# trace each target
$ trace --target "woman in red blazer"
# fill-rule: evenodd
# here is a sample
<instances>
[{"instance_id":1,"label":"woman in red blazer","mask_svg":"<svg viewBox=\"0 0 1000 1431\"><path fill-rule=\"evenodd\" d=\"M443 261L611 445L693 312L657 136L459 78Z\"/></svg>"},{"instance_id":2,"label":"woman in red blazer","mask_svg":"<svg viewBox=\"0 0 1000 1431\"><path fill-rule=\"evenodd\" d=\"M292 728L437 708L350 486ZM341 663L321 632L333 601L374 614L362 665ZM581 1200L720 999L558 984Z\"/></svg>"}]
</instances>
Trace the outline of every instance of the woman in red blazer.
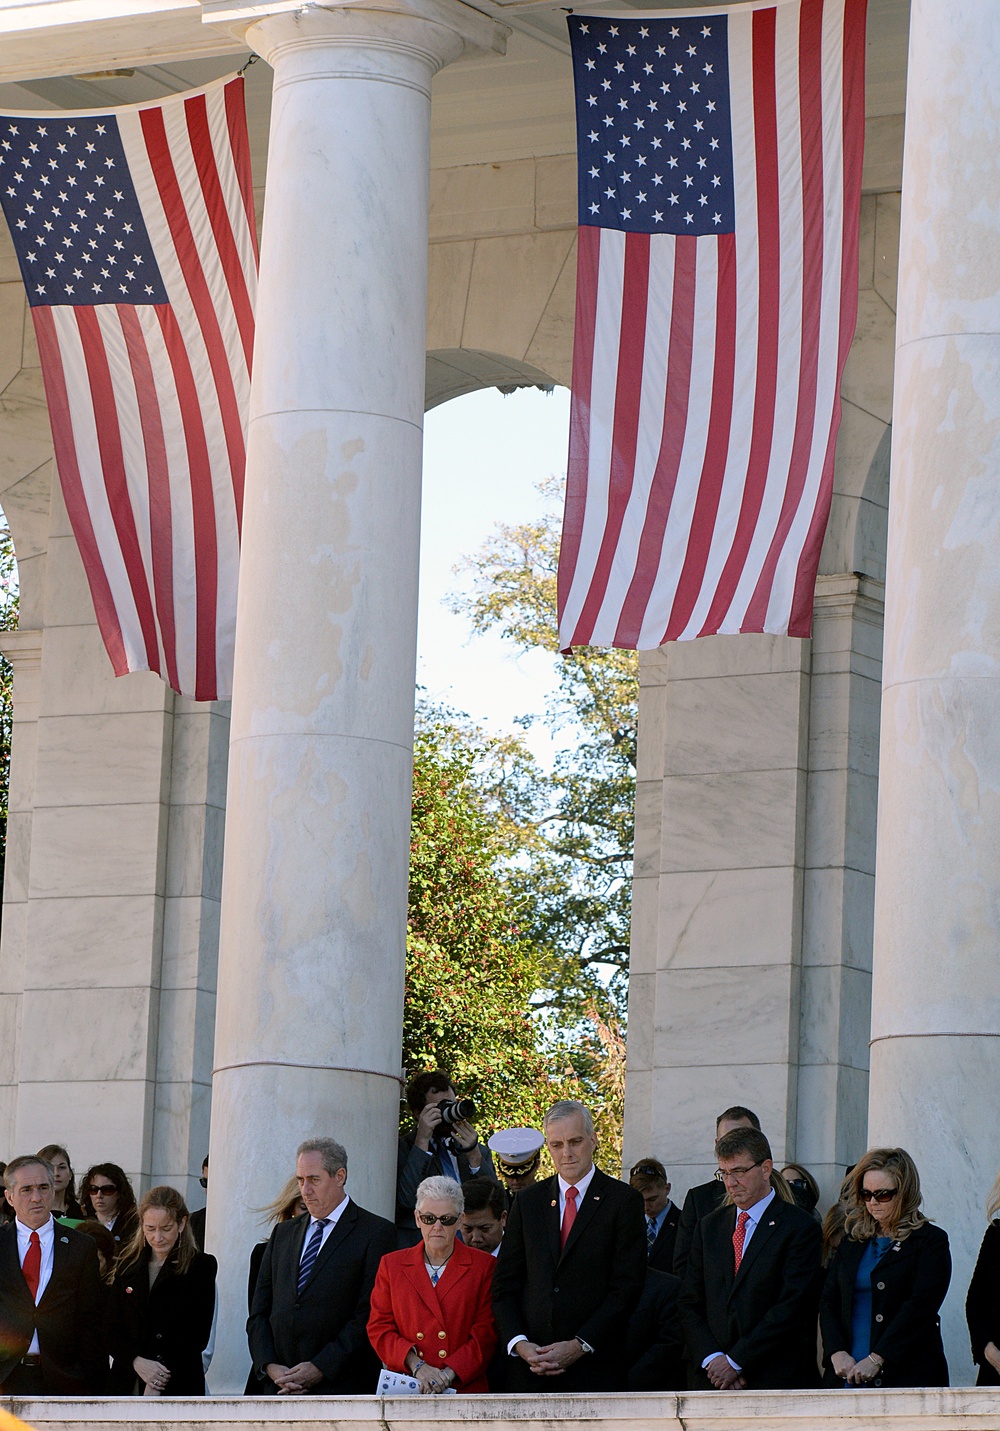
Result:
<instances>
[{"instance_id":1,"label":"woman in red blazer","mask_svg":"<svg viewBox=\"0 0 1000 1431\"><path fill-rule=\"evenodd\" d=\"M414 1376L425 1393L440 1393L453 1386L460 1393L488 1392L486 1370L496 1345L497 1335L491 1308L491 1288L495 1259L456 1240L457 1224L465 1203L460 1185L446 1176L425 1179L418 1188L415 1217L422 1240L416 1246L385 1255L381 1262L371 1297L368 1333L373 1348L389 1370Z\"/></svg>"}]
</instances>

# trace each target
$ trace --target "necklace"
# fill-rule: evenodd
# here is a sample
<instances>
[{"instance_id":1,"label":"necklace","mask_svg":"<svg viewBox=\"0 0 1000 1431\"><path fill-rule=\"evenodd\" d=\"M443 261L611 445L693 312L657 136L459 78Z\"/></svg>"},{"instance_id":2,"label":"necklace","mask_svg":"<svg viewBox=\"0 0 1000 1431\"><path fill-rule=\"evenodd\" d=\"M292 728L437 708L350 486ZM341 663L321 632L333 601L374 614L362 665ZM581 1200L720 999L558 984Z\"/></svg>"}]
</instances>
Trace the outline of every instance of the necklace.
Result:
<instances>
[{"instance_id":1,"label":"necklace","mask_svg":"<svg viewBox=\"0 0 1000 1431\"><path fill-rule=\"evenodd\" d=\"M441 1265L434 1264L425 1252L425 1262L431 1273L432 1286L436 1286L439 1279L452 1254L451 1252Z\"/></svg>"}]
</instances>

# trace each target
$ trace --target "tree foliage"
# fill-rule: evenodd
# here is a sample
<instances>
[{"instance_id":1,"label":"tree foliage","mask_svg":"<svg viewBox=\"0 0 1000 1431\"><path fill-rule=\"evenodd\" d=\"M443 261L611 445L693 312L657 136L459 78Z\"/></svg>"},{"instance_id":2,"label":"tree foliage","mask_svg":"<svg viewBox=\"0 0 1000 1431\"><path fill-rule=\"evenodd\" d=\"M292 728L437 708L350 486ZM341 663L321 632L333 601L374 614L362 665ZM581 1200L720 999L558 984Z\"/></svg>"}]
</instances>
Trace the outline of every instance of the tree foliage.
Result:
<instances>
[{"instance_id":1,"label":"tree foliage","mask_svg":"<svg viewBox=\"0 0 1000 1431\"><path fill-rule=\"evenodd\" d=\"M531 931L542 922L533 905L531 870L536 840L533 817L536 783L544 780L519 737L488 737L460 714L421 705L415 743L403 1063L409 1072L441 1066L449 1071L463 1094L474 1098L481 1111L480 1132L520 1124L539 1126L546 1108L558 1098L580 1098L594 1111L602 1165L610 1172L620 1168L624 1059L624 1040L620 1023L600 1011L595 1000L569 1017L537 1004L552 952L535 945Z\"/></svg>"},{"instance_id":2,"label":"tree foliage","mask_svg":"<svg viewBox=\"0 0 1000 1431\"><path fill-rule=\"evenodd\" d=\"M587 647L576 649L558 662L558 686L543 716L524 716L525 727L540 717L555 731L575 730L579 738L558 754L551 776L534 771L529 830L524 836L531 855L512 876L527 898L528 933L543 955L543 987L535 1002L551 1009L560 1023L590 1007L607 1019L624 1020L628 962L634 820L638 669L635 652ZM555 480L540 489L553 500L542 520L515 526L501 525L476 554L462 562L458 570L472 573L472 592L452 596L452 610L468 615L476 632L496 631L522 652L536 649L557 652L556 583L560 531Z\"/></svg>"}]
</instances>

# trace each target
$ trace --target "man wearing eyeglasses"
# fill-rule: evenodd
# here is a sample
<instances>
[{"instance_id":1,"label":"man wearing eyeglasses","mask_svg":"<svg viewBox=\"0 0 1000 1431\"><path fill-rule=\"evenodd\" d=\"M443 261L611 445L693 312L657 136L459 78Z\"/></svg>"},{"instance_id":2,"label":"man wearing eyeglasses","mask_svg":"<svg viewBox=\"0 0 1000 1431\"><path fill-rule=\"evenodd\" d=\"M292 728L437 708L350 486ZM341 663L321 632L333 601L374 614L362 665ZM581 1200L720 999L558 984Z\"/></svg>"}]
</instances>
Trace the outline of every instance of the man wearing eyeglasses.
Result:
<instances>
[{"instance_id":1,"label":"man wearing eyeglasses","mask_svg":"<svg viewBox=\"0 0 1000 1431\"><path fill-rule=\"evenodd\" d=\"M296 1176L307 1213L275 1226L264 1252L247 1327L254 1372L260 1382L253 1394L295 1395L300 1394L350 1395L371 1394L375 1388L380 1367L366 1336L371 1294L381 1257L396 1248L396 1233L392 1223L361 1208L346 1194L347 1154L341 1145L330 1138L313 1138L301 1144L297 1151Z\"/></svg>"},{"instance_id":2,"label":"man wearing eyeglasses","mask_svg":"<svg viewBox=\"0 0 1000 1431\"><path fill-rule=\"evenodd\" d=\"M673 1273L684 1279L690 1247L697 1224L704 1216L722 1206L726 1196L725 1189L717 1179L710 1179L707 1183L698 1185L689 1189L681 1212L674 1247ZM737 1128L752 1128L760 1130L760 1121L753 1111L739 1104L726 1109L716 1119L715 1142Z\"/></svg>"},{"instance_id":3,"label":"man wearing eyeglasses","mask_svg":"<svg viewBox=\"0 0 1000 1431\"><path fill-rule=\"evenodd\" d=\"M719 1179L726 1189L728 1204L702 1218L695 1229L681 1301L681 1316L689 1358L695 1369L696 1389L738 1390L791 1389L818 1385L816 1331L821 1272L821 1230L816 1221L794 1204L782 1201L771 1187L772 1159L768 1141L758 1129L738 1129L721 1138L716 1146Z\"/></svg>"}]
</instances>

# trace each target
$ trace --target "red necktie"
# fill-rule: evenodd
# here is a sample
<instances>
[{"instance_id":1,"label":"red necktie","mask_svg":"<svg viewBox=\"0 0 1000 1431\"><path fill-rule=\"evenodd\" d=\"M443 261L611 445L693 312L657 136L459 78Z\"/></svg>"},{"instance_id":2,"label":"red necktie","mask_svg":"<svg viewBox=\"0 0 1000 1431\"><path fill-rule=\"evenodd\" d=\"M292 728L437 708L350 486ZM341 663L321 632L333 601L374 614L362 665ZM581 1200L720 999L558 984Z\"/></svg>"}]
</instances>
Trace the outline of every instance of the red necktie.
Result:
<instances>
[{"instance_id":1,"label":"red necktie","mask_svg":"<svg viewBox=\"0 0 1000 1431\"><path fill-rule=\"evenodd\" d=\"M735 1263L734 1273L738 1271L742 1261L748 1218L748 1212L740 1210L737 1220L733 1236L734 1257Z\"/></svg>"},{"instance_id":2,"label":"red necktie","mask_svg":"<svg viewBox=\"0 0 1000 1431\"><path fill-rule=\"evenodd\" d=\"M29 1246L22 1265L22 1271L33 1300L36 1298L40 1278L41 1264L41 1251L39 1235L37 1231L32 1231L29 1242Z\"/></svg>"},{"instance_id":3,"label":"red necktie","mask_svg":"<svg viewBox=\"0 0 1000 1431\"><path fill-rule=\"evenodd\" d=\"M564 1249L576 1217L576 1200L578 1196L578 1190L575 1186L571 1186L566 1190L564 1212L561 1227L561 1247Z\"/></svg>"}]
</instances>

